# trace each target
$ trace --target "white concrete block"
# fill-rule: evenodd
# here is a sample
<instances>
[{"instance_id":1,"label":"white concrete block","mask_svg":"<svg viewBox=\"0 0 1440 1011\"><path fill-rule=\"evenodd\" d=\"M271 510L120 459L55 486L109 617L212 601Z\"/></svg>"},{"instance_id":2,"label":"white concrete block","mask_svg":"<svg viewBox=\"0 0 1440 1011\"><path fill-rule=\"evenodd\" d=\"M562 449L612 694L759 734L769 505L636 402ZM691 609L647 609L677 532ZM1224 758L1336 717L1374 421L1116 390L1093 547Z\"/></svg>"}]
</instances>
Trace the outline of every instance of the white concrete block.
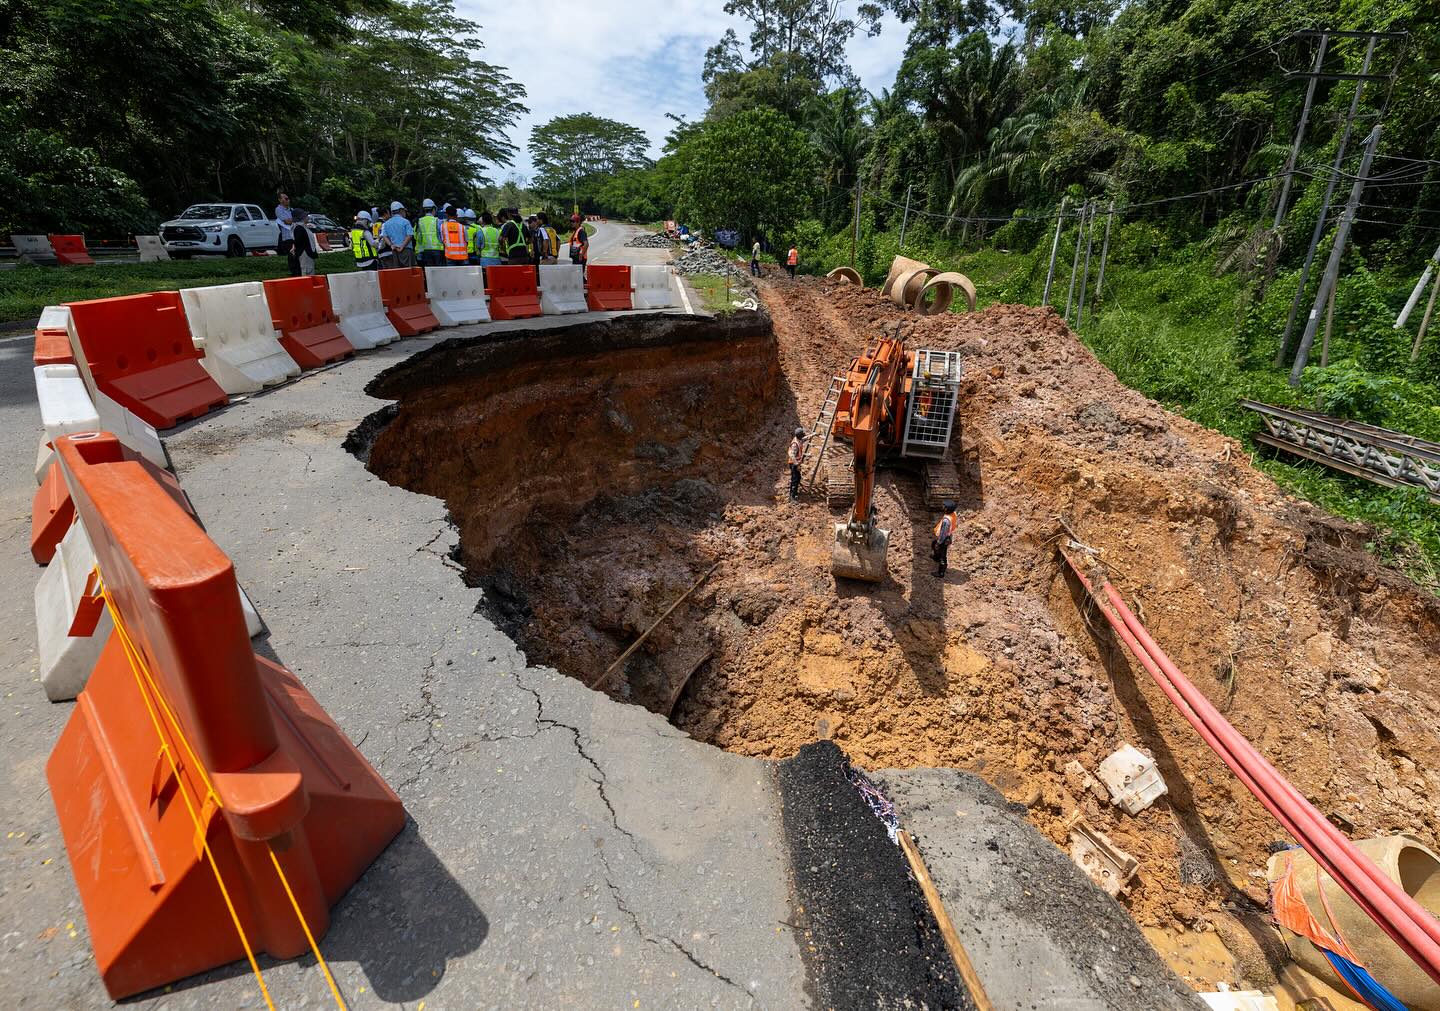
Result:
<instances>
[{"instance_id":1,"label":"white concrete block","mask_svg":"<svg viewBox=\"0 0 1440 1011\"><path fill-rule=\"evenodd\" d=\"M108 612L102 613L93 635L70 637L69 630L78 610L89 575L96 563L95 553L81 523L76 521L58 545L52 563L43 571L34 593L42 687L51 702L74 699L84 687L113 628Z\"/></svg>"},{"instance_id":2,"label":"white concrete block","mask_svg":"<svg viewBox=\"0 0 1440 1011\"><path fill-rule=\"evenodd\" d=\"M1157 798L1168 793L1167 787L1159 773L1154 760L1126 743L1101 763L1097 771L1098 778L1104 783L1111 796L1112 803L1133 815L1151 806Z\"/></svg>"},{"instance_id":3,"label":"white concrete block","mask_svg":"<svg viewBox=\"0 0 1440 1011\"><path fill-rule=\"evenodd\" d=\"M136 235L137 244L139 249L139 257L141 262L169 261L171 258L159 235Z\"/></svg>"},{"instance_id":4,"label":"white concrete block","mask_svg":"<svg viewBox=\"0 0 1440 1011\"><path fill-rule=\"evenodd\" d=\"M377 271L358 271L327 275L333 309L342 333L359 350L370 350L398 339L399 333L386 315L380 291Z\"/></svg>"},{"instance_id":5,"label":"white concrete block","mask_svg":"<svg viewBox=\"0 0 1440 1011\"><path fill-rule=\"evenodd\" d=\"M491 321L481 267L477 266L426 267L426 286L432 312L444 327Z\"/></svg>"},{"instance_id":6,"label":"white concrete block","mask_svg":"<svg viewBox=\"0 0 1440 1011\"><path fill-rule=\"evenodd\" d=\"M301 370L279 343L260 281L235 284L183 289L180 294L193 339L204 352L201 364L227 394L251 393L298 376Z\"/></svg>"},{"instance_id":7,"label":"white concrete block","mask_svg":"<svg viewBox=\"0 0 1440 1011\"><path fill-rule=\"evenodd\" d=\"M12 234L11 239L21 259L45 263L51 263L55 261L56 257L47 235L28 235Z\"/></svg>"},{"instance_id":8,"label":"white concrete block","mask_svg":"<svg viewBox=\"0 0 1440 1011\"><path fill-rule=\"evenodd\" d=\"M542 311L545 315L580 313L589 311L585 293L583 267L572 264L539 265L540 300Z\"/></svg>"},{"instance_id":9,"label":"white concrete block","mask_svg":"<svg viewBox=\"0 0 1440 1011\"><path fill-rule=\"evenodd\" d=\"M678 296L675 288L674 277L670 267L665 265L632 265L630 271L632 282L632 304L634 309L654 309L674 307L678 305Z\"/></svg>"},{"instance_id":10,"label":"white concrete block","mask_svg":"<svg viewBox=\"0 0 1440 1011\"><path fill-rule=\"evenodd\" d=\"M70 312L67 306L60 305L56 306L46 306L42 311L36 329L69 329Z\"/></svg>"}]
</instances>

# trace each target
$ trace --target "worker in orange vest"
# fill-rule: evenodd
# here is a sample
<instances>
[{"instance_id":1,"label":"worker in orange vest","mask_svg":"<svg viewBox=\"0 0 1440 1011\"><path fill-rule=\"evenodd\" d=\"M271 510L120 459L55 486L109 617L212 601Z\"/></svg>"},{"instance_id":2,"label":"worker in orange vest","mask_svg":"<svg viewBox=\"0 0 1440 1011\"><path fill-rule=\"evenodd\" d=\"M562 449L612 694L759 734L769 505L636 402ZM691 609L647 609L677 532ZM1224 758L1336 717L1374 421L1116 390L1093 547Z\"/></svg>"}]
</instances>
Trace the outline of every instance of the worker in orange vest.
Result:
<instances>
[{"instance_id":1,"label":"worker in orange vest","mask_svg":"<svg viewBox=\"0 0 1440 1011\"><path fill-rule=\"evenodd\" d=\"M796 268L798 264L798 251L796 246L792 244L787 255L786 268L791 279L794 279L796 275Z\"/></svg>"},{"instance_id":2,"label":"worker in orange vest","mask_svg":"<svg viewBox=\"0 0 1440 1011\"><path fill-rule=\"evenodd\" d=\"M944 579L948 566L948 552L958 525L958 517L956 513L956 503L948 500L943 503L944 514L936 525L933 532L932 557L937 564L937 577Z\"/></svg>"},{"instance_id":3,"label":"worker in orange vest","mask_svg":"<svg viewBox=\"0 0 1440 1011\"><path fill-rule=\"evenodd\" d=\"M787 462L790 473L789 499L793 501L797 500L802 477L801 472L801 467L811 435L807 435L803 427L797 427L794 431L787 453Z\"/></svg>"},{"instance_id":4,"label":"worker in orange vest","mask_svg":"<svg viewBox=\"0 0 1440 1011\"><path fill-rule=\"evenodd\" d=\"M445 212L446 218L441 230L444 253L447 265L454 266L466 265L469 257L468 238L465 226L458 219L458 207L448 205Z\"/></svg>"}]
</instances>

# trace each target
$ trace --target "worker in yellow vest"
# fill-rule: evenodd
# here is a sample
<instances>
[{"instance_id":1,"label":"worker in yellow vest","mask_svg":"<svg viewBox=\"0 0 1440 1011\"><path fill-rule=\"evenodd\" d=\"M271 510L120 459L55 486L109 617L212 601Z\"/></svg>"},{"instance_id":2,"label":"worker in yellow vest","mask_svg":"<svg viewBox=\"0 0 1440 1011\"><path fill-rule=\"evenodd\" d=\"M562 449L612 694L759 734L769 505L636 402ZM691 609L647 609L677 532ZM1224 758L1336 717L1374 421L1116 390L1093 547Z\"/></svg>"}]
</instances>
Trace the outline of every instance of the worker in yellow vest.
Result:
<instances>
[{"instance_id":1,"label":"worker in yellow vest","mask_svg":"<svg viewBox=\"0 0 1440 1011\"><path fill-rule=\"evenodd\" d=\"M370 230L372 216L366 211L362 210L356 214L350 234L351 249L355 259L357 270L379 270L377 248Z\"/></svg>"},{"instance_id":2,"label":"worker in yellow vest","mask_svg":"<svg viewBox=\"0 0 1440 1011\"><path fill-rule=\"evenodd\" d=\"M480 265L485 266L494 266L501 265L502 261L500 251L500 231L494 222L494 216L488 210L481 213Z\"/></svg>"},{"instance_id":3,"label":"worker in yellow vest","mask_svg":"<svg viewBox=\"0 0 1440 1011\"><path fill-rule=\"evenodd\" d=\"M440 222L435 213L435 205L433 199L425 198L422 203L422 214L415 224L415 247L419 260L419 265L423 267L444 265L443 244L440 233Z\"/></svg>"},{"instance_id":4,"label":"worker in yellow vest","mask_svg":"<svg viewBox=\"0 0 1440 1011\"><path fill-rule=\"evenodd\" d=\"M481 245L483 238L477 219L476 212L472 209L464 208L460 215L466 227L467 249L467 264L472 265L479 265L480 261Z\"/></svg>"},{"instance_id":5,"label":"worker in yellow vest","mask_svg":"<svg viewBox=\"0 0 1440 1011\"><path fill-rule=\"evenodd\" d=\"M465 227L458 219L458 208L449 205L446 210L446 217L441 231L445 264L449 266L462 266L468 261L468 248Z\"/></svg>"},{"instance_id":6,"label":"worker in yellow vest","mask_svg":"<svg viewBox=\"0 0 1440 1011\"><path fill-rule=\"evenodd\" d=\"M932 546L932 558L937 564L936 576L943 579L948 568L948 552L958 525L958 517L956 513L956 503L948 500L943 503L944 514L934 528Z\"/></svg>"}]
</instances>

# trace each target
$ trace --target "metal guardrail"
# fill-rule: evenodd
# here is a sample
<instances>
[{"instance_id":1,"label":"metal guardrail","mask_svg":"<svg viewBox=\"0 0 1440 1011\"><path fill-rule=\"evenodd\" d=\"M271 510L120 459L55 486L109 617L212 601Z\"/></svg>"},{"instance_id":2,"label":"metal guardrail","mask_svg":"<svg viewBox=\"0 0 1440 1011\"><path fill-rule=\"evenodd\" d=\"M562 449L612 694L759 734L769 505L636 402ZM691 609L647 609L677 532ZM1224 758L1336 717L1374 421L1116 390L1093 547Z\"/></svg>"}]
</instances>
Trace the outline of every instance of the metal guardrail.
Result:
<instances>
[{"instance_id":1,"label":"metal guardrail","mask_svg":"<svg viewBox=\"0 0 1440 1011\"><path fill-rule=\"evenodd\" d=\"M1280 407L1242 399L1240 405L1259 414L1266 428L1254 435L1259 442L1387 487L1413 487L1425 490L1431 502L1440 504L1440 444L1398 432L1300 409Z\"/></svg>"}]
</instances>

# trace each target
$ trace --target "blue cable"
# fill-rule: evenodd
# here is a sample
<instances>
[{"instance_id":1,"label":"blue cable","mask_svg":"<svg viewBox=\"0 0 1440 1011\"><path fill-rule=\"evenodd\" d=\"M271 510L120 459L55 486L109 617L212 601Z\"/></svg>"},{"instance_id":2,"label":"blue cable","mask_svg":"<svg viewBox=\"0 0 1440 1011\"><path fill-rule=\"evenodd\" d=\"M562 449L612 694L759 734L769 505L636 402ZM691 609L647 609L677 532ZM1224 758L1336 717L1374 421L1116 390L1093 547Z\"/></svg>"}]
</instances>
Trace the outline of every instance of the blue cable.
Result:
<instances>
[{"instance_id":1,"label":"blue cable","mask_svg":"<svg viewBox=\"0 0 1440 1011\"><path fill-rule=\"evenodd\" d=\"M1335 971L1373 1011L1408 1011L1405 1005L1396 998L1383 986L1372 977L1367 970L1331 951L1320 949L1329 961Z\"/></svg>"}]
</instances>

